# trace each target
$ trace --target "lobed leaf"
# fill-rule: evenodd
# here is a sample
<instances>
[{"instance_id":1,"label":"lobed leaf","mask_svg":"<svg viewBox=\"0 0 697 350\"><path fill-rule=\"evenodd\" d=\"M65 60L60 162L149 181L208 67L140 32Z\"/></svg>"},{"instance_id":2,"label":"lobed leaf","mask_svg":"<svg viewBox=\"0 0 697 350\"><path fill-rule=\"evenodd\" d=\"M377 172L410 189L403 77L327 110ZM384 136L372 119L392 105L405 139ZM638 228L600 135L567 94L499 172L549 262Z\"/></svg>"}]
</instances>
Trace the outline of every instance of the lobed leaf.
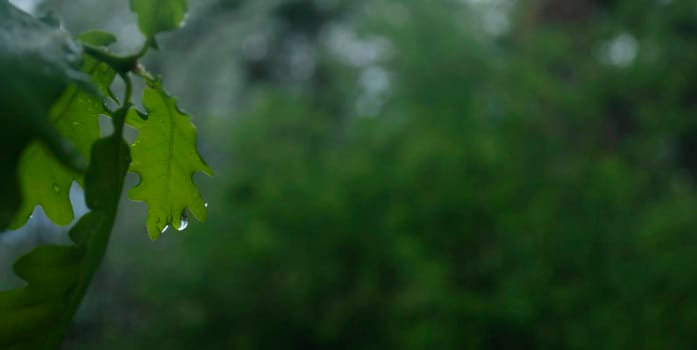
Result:
<instances>
[{"instance_id":1,"label":"lobed leaf","mask_svg":"<svg viewBox=\"0 0 697 350\"><path fill-rule=\"evenodd\" d=\"M69 196L69 191L73 181L82 182L82 174L67 167L55 159L41 142L32 142L24 152L19 163L19 173L23 202L10 228L18 228L24 224L37 205L42 206L47 216L58 225L66 225L73 221L74 216ZM50 111L50 120L57 130L59 134L71 142L85 159L89 160L90 147L99 137L98 115L106 113L100 97L73 85L69 86ZM116 73L107 65L99 62L90 57L84 57L83 71L91 77L92 81L103 95L107 94ZM89 44L102 46L112 44L116 39L112 34L99 31L91 31L78 36L78 40Z\"/></svg>"},{"instance_id":2,"label":"lobed leaf","mask_svg":"<svg viewBox=\"0 0 697 350\"><path fill-rule=\"evenodd\" d=\"M76 311L104 254L116 214L119 199L130 158L128 147L120 136L115 135L96 142L92 148L91 161L85 180L85 189L87 204L91 211L80 219L70 232L70 236L75 245L71 246L60 246L50 245L40 246L18 260L14 267L16 274L27 282L26 287L0 292L0 349L32 350L41 349L49 350L58 349Z\"/></svg>"},{"instance_id":3,"label":"lobed leaf","mask_svg":"<svg viewBox=\"0 0 697 350\"><path fill-rule=\"evenodd\" d=\"M17 216L11 226L15 228L22 226L38 204L42 206L47 216L56 224L67 225L75 218L69 196L70 187L74 181L82 182L82 174L69 168L57 161L41 142L34 142L27 147L20 161L19 168L20 184L24 200ZM52 108L50 115L50 120L60 135L70 141L85 159L89 160L90 147L100 136L98 115L107 113L100 97L74 86L70 86ZM116 73L107 65L86 56L83 70L90 75L100 91L106 93ZM105 37L85 39L95 42L107 42Z\"/></svg>"},{"instance_id":4,"label":"lobed leaf","mask_svg":"<svg viewBox=\"0 0 697 350\"><path fill-rule=\"evenodd\" d=\"M147 120L143 120L134 112L129 115L128 123L138 129L138 137L131 147L133 159L130 170L138 174L141 179L140 183L129 191L129 199L147 202L149 208L147 223L147 230L151 239L157 239L168 224L182 230L186 225L185 217L187 208L198 220L205 220L206 212L205 203L192 179L193 174L200 171L212 176L212 171L203 161L196 148L196 128L191 122L189 116L178 110L175 99L169 97L163 89L160 81L149 83L144 92L143 103L147 111Z\"/></svg>"},{"instance_id":5,"label":"lobed leaf","mask_svg":"<svg viewBox=\"0 0 697 350\"><path fill-rule=\"evenodd\" d=\"M187 0L130 0L130 4L131 10L137 14L138 18L138 25L142 34L151 39L158 33L173 30L179 28L185 17L187 10Z\"/></svg>"},{"instance_id":6,"label":"lobed leaf","mask_svg":"<svg viewBox=\"0 0 697 350\"><path fill-rule=\"evenodd\" d=\"M88 80L78 69L81 52L79 45L71 39L68 33L53 25L35 18L21 11L6 1L0 1L0 76L2 80L0 88L0 165L3 170L0 174L0 191L3 195L0 201L0 230L5 229L16 215L22 201L17 169L23 152L30 143L37 140L43 143L46 150L51 153L68 168L80 169L79 155L70 144L47 122L51 107L70 83L83 84Z\"/></svg>"}]
</instances>

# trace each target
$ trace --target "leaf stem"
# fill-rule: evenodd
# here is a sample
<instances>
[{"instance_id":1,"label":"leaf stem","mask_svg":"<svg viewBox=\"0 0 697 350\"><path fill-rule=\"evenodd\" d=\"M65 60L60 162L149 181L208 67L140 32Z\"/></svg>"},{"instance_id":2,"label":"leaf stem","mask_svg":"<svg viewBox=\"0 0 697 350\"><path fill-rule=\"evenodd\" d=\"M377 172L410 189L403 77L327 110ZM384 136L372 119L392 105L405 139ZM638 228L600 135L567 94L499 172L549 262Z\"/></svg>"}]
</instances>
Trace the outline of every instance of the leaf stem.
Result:
<instances>
[{"instance_id":1,"label":"leaf stem","mask_svg":"<svg viewBox=\"0 0 697 350\"><path fill-rule=\"evenodd\" d=\"M144 57L145 55L148 51L152 44L152 39L147 39L141 48L136 54L137 57L140 58Z\"/></svg>"},{"instance_id":2,"label":"leaf stem","mask_svg":"<svg viewBox=\"0 0 697 350\"><path fill-rule=\"evenodd\" d=\"M109 52L104 48L83 43L83 48L85 53L102 62L107 64L119 74L126 73L130 71L136 71L140 65L138 61L146 55L151 45L151 40L146 40L140 50L136 54L125 56L121 56L115 55Z\"/></svg>"},{"instance_id":3,"label":"leaf stem","mask_svg":"<svg viewBox=\"0 0 697 350\"><path fill-rule=\"evenodd\" d=\"M120 136L122 135L126 117L129 110L131 106L131 99L133 88L132 81L128 72L123 73L119 73L119 75L125 84L125 89L123 102L120 108L116 110L113 114L112 119L112 123L114 127L114 134Z\"/></svg>"},{"instance_id":4,"label":"leaf stem","mask_svg":"<svg viewBox=\"0 0 697 350\"><path fill-rule=\"evenodd\" d=\"M133 89L132 85L132 81L128 73L123 73L119 75L124 81L125 85L125 89L123 106L131 105L130 104L130 102L132 94Z\"/></svg>"},{"instance_id":5,"label":"leaf stem","mask_svg":"<svg viewBox=\"0 0 697 350\"><path fill-rule=\"evenodd\" d=\"M137 56L117 56L110 53L104 49L99 47L92 46L87 44L83 44L83 48L85 53L102 62L107 64L119 74L130 71L136 63L138 58Z\"/></svg>"}]
</instances>

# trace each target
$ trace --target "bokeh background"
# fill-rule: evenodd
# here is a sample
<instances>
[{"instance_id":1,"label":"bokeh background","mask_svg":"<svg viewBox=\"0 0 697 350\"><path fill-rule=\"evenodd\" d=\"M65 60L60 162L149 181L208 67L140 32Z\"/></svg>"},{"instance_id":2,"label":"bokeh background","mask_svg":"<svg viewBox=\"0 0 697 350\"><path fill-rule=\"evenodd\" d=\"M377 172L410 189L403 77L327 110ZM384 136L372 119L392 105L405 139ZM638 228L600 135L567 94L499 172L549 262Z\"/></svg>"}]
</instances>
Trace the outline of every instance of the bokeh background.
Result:
<instances>
[{"instance_id":1,"label":"bokeh background","mask_svg":"<svg viewBox=\"0 0 697 350\"><path fill-rule=\"evenodd\" d=\"M79 313L64 349L691 349L697 345L697 1L688 0L191 0L186 26L181 31L161 36L161 51L146 59L148 69L165 77L164 83L199 127L199 147L217 175L194 177L210 206L206 223L191 222L186 232L168 231L159 241L149 242L144 227L145 205L124 201L107 257ZM126 0L14 0L33 13L57 12L72 33L100 27L119 35L118 51L128 52L142 43ZM64 241L65 230L48 223L39 210L25 229L0 236L0 288L19 284L9 273L12 259L39 243ZM75 188L76 211L85 211Z\"/></svg>"}]
</instances>

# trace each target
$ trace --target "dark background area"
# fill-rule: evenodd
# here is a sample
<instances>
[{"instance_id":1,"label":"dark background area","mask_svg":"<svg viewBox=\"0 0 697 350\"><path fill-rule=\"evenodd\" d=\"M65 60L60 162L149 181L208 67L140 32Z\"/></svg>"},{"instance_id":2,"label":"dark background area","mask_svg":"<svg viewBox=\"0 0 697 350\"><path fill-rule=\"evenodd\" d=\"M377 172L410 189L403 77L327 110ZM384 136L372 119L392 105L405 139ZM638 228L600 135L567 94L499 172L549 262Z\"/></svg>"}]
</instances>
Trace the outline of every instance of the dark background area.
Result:
<instances>
[{"instance_id":1,"label":"dark background area","mask_svg":"<svg viewBox=\"0 0 697 350\"><path fill-rule=\"evenodd\" d=\"M164 74L164 84L193 116L199 128L199 147L217 175L194 177L210 206L206 223L191 222L186 232L167 232L159 241L149 242L144 228L145 205L124 201L108 255L75 322L64 349L688 349L697 346L697 277L697 3L691 0L545 0L532 1L378 0L204 0L192 1L185 29L161 37L161 51L144 63L151 71ZM37 14L56 10L73 33L97 27L115 32L122 42L116 49L129 52L142 42L126 1L48 0L19 2ZM38 242L60 241L65 229L52 227L38 211L25 229L0 237L0 288L17 283L8 273L12 259Z\"/></svg>"}]
</instances>

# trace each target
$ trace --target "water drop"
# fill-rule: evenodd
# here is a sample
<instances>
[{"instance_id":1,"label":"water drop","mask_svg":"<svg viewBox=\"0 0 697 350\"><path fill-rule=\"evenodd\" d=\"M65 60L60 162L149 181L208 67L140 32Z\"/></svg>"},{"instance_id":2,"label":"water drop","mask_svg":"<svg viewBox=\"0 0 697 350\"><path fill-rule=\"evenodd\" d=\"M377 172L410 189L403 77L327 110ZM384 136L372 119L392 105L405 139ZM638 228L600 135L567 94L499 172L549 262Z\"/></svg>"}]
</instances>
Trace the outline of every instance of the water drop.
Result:
<instances>
[{"instance_id":1,"label":"water drop","mask_svg":"<svg viewBox=\"0 0 697 350\"><path fill-rule=\"evenodd\" d=\"M182 212L182 214L180 218L180 223L178 227L175 228L179 231L182 231L186 229L188 226L188 218L185 212Z\"/></svg>"},{"instance_id":2,"label":"water drop","mask_svg":"<svg viewBox=\"0 0 697 350\"><path fill-rule=\"evenodd\" d=\"M61 192L61 188L56 184L53 184L53 188L54 192L59 193Z\"/></svg>"},{"instance_id":3,"label":"water drop","mask_svg":"<svg viewBox=\"0 0 697 350\"><path fill-rule=\"evenodd\" d=\"M189 14L187 11L184 16L179 25L180 28L182 28L186 26L188 22L189 18Z\"/></svg>"},{"instance_id":4,"label":"water drop","mask_svg":"<svg viewBox=\"0 0 697 350\"><path fill-rule=\"evenodd\" d=\"M107 98L103 104L103 106L108 112L113 113L118 109L118 107L116 103L112 100Z\"/></svg>"},{"instance_id":5,"label":"water drop","mask_svg":"<svg viewBox=\"0 0 697 350\"><path fill-rule=\"evenodd\" d=\"M149 115L146 113L136 109L136 112L139 117L143 120L148 120Z\"/></svg>"},{"instance_id":6,"label":"water drop","mask_svg":"<svg viewBox=\"0 0 697 350\"><path fill-rule=\"evenodd\" d=\"M204 204L205 209L206 207L207 209L209 205L206 201Z\"/></svg>"},{"instance_id":7,"label":"water drop","mask_svg":"<svg viewBox=\"0 0 697 350\"><path fill-rule=\"evenodd\" d=\"M161 234L163 234L169 229L169 225L165 225L161 230Z\"/></svg>"}]
</instances>

